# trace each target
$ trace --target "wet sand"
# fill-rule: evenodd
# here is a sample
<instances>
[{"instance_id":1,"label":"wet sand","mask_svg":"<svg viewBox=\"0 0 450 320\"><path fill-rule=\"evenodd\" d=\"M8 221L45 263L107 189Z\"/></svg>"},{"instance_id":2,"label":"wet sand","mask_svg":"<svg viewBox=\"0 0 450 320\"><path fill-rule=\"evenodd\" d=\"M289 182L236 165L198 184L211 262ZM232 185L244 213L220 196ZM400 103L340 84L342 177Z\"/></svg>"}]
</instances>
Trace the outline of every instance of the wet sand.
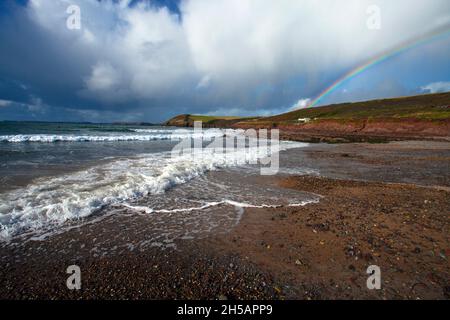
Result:
<instances>
[{"instance_id":1,"label":"wet sand","mask_svg":"<svg viewBox=\"0 0 450 320\"><path fill-rule=\"evenodd\" d=\"M297 207L261 208L246 208L237 224L222 223L226 208L220 206L211 211L212 219L217 218L214 231L192 239L177 238L173 247L145 246L145 239L158 228L146 215L126 213L111 215L42 240L0 247L0 298L7 299L226 299L450 299L450 220L450 143L409 141L378 144L312 145L305 149L293 150L281 156L283 167L279 176L254 178L253 184L322 196L319 202ZM74 264L80 266L82 274L82 290L71 291L66 288L66 267ZM371 264L381 268L382 290L368 290L366 269ZM295 175L296 168L310 169L310 175Z\"/></svg>"}]
</instances>

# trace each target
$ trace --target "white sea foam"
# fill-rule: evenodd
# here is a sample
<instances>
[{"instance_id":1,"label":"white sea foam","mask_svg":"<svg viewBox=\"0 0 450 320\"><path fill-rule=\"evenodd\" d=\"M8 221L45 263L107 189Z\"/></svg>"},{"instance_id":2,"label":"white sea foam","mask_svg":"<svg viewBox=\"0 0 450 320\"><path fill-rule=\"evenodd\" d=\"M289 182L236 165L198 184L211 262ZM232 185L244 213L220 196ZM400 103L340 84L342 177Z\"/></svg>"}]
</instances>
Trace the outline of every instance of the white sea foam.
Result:
<instances>
[{"instance_id":1,"label":"white sea foam","mask_svg":"<svg viewBox=\"0 0 450 320\"><path fill-rule=\"evenodd\" d=\"M109 142L132 141L144 141L167 140L180 140L188 138L192 138L196 139L201 138L209 138L220 137L224 135L224 131L219 129L207 130L200 132L195 132L191 130L169 130L135 129L134 131L140 134L121 134L99 135L78 135L64 134L60 135L48 134L11 135L4 135L0 136L0 142L14 143L35 142L47 143L64 142Z\"/></svg>"},{"instance_id":2,"label":"white sea foam","mask_svg":"<svg viewBox=\"0 0 450 320\"><path fill-rule=\"evenodd\" d=\"M259 205L242 202L235 201L225 199L227 200L209 202L201 206L195 207L186 208L166 209L154 209L144 206L136 206L130 205L126 203L122 204L123 207L139 212L148 214L163 213L174 213L189 212L207 209L207 208L216 207L222 205L229 205L233 206L237 208L274 208L281 207L281 205L273 205L263 204ZM305 205L309 201L305 201ZM297 207L297 204L292 205Z\"/></svg>"},{"instance_id":3,"label":"white sea foam","mask_svg":"<svg viewBox=\"0 0 450 320\"><path fill-rule=\"evenodd\" d=\"M224 154L218 154L207 151L201 157L188 154L172 157L170 152L144 155L124 160L116 160L106 165L96 166L84 171L52 178L39 179L35 181L28 187L0 194L0 239L7 240L24 232L48 230L69 220L81 219L90 215L105 206L124 203L153 194L160 194L175 185L182 184L205 173L206 171L235 166L244 163L250 159L256 160L267 155L267 150L260 147L233 150ZM307 146L302 143L289 143L281 142L280 150Z\"/></svg>"}]
</instances>

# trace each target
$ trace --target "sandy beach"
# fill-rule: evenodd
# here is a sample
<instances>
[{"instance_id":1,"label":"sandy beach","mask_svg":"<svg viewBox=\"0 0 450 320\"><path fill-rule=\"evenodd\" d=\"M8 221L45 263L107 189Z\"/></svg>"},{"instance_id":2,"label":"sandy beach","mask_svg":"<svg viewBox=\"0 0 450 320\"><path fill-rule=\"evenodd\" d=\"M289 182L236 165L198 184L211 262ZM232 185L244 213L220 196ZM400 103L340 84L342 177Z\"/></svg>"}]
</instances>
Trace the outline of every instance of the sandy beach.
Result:
<instances>
[{"instance_id":1,"label":"sandy beach","mask_svg":"<svg viewBox=\"0 0 450 320\"><path fill-rule=\"evenodd\" d=\"M349 144L333 145L317 144L282 156L290 159L288 167L302 166L315 169L321 174L291 175L281 173L274 177L258 177L251 183L318 195L321 201L297 207L246 208L237 224L220 223L222 218L220 206L211 211L212 218L217 217L217 229L196 239L178 239L173 247L142 246L144 238L157 229L147 215L127 213L108 216L70 229L45 239L3 245L0 249L0 298L5 299L372 299L450 299L449 241L450 183L450 144L443 142L412 142L381 144ZM71 291L66 288L66 267L74 264L80 266L82 273L82 290ZM368 265L377 265L381 268L382 290L368 290L366 286ZM222 172L210 172L212 177Z\"/></svg>"}]
</instances>

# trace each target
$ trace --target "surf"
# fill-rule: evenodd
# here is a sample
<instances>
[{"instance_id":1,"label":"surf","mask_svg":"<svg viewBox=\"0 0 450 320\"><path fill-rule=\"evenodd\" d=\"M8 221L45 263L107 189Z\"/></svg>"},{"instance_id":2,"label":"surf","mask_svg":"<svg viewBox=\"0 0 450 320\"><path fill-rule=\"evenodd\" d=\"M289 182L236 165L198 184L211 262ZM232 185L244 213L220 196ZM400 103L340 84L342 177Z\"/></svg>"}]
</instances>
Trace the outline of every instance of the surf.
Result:
<instances>
[{"instance_id":1,"label":"surf","mask_svg":"<svg viewBox=\"0 0 450 320\"><path fill-rule=\"evenodd\" d=\"M94 166L86 170L51 178L47 177L37 179L25 188L21 188L0 194L0 240L6 241L18 235L28 232L40 232L59 227L67 221L75 221L84 219L107 206L126 204L148 196L162 194L175 186L184 184L203 175L209 171L225 168L236 167L246 163L250 159L257 160L262 156L267 156L266 150L261 150L261 146L252 148L238 149L222 154L217 154L208 150L201 157L185 154L174 157L171 152L164 152L141 155L126 159L115 160L106 164ZM281 142L280 150L302 147L308 145L303 143ZM232 203L230 199L227 204L242 207L258 205ZM149 207L148 212L154 210Z\"/></svg>"}]
</instances>

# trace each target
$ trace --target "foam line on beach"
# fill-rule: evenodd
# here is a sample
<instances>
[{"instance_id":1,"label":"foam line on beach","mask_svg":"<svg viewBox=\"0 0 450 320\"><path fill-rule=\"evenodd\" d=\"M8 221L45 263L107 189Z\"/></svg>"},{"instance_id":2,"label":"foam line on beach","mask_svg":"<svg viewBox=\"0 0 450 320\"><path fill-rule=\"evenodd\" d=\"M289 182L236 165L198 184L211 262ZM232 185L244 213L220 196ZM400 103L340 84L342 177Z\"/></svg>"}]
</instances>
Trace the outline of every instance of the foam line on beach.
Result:
<instances>
[{"instance_id":1,"label":"foam line on beach","mask_svg":"<svg viewBox=\"0 0 450 320\"><path fill-rule=\"evenodd\" d=\"M267 208L280 208L286 205L280 204L276 204L272 205L266 204L256 205L258 204L252 204L230 200L222 200L224 201L213 202L209 202L202 206L196 207L185 208L167 209L153 209L149 207L143 206L134 206L126 203L119 205L125 208L130 209L136 212L141 212L146 214L167 213L182 213L208 209L208 208L215 207L222 205L230 205L237 208L260 208L258 209ZM298 203L287 204L288 207L299 207L309 205L307 204L319 203L320 199L314 199L312 200L305 200Z\"/></svg>"}]
</instances>

